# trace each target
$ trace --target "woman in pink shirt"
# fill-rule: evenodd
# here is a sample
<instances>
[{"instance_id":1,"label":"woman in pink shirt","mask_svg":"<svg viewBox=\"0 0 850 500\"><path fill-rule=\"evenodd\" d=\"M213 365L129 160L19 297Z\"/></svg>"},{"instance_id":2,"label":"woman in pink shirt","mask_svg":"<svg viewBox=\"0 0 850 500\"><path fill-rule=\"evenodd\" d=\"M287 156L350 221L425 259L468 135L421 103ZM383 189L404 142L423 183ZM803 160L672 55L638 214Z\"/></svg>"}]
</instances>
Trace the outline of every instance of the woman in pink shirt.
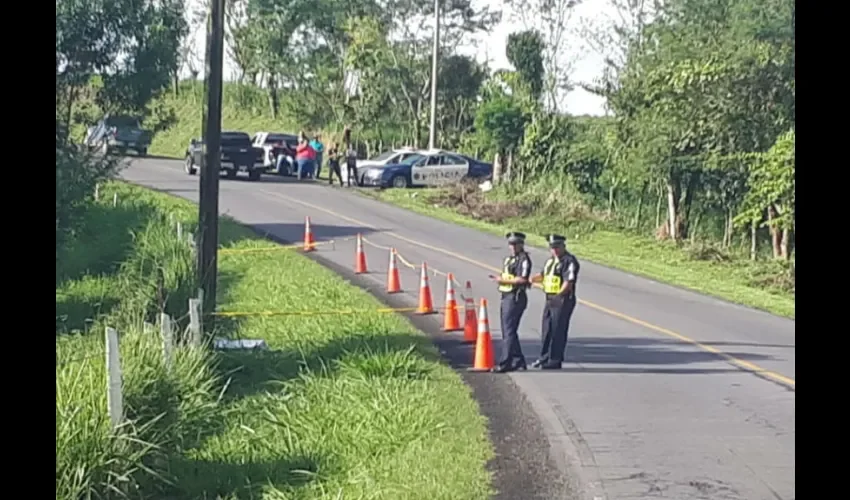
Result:
<instances>
[{"instance_id":1,"label":"woman in pink shirt","mask_svg":"<svg viewBox=\"0 0 850 500\"><path fill-rule=\"evenodd\" d=\"M299 142L296 148L296 161L298 172L297 176L300 181L304 175L313 178L315 160L316 158L316 152L310 145L308 139L304 133L302 132L299 137Z\"/></svg>"}]
</instances>

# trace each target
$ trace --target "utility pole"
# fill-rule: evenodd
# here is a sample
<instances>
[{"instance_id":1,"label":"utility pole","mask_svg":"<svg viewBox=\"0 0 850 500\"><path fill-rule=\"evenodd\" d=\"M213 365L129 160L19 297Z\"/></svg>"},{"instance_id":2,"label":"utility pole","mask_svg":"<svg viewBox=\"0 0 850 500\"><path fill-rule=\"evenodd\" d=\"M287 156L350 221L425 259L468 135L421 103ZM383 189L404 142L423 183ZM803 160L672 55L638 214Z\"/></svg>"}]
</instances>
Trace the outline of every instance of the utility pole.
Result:
<instances>
[{"instance_id":1,"label":"utility pole","mask_svg":"<svg viewBox=\"0 0 850 500\"><path fill-rule=\"evenodd\" d=\"M440 0L434 0L434 34L432 59L430 118L429 149L436 149L436 134L437 122L436 118L437 110L437 90L438 72L440 25Z\"/></svg>"},{"instance_id":2,"label":"utility pole","mask_svg":"<svg viewBox=\"0 0 850 500\"><path fill-rule=\"evenodd\" d=\"M199 237L197 270L204 294L203 313L210 318L203 323L209 325L211 333L215 318L208 315L215 310L216 297L219 201L221 118L223 67L224 13L224 0L212 0L207 43L206 99L206 110L203 128L203 152L200 173L199 215Z\"/></svg>"}]
</instances>

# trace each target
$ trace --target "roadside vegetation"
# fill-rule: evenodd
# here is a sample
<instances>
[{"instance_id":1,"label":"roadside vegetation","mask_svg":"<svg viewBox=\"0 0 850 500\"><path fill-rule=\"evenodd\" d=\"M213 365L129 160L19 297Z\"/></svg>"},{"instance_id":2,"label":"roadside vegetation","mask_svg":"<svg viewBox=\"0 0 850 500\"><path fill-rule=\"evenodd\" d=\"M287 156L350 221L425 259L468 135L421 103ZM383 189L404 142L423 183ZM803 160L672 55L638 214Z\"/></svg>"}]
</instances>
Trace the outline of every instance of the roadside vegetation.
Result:
<instances>
[{"instance_id":1,"label":"roadside vegetation","mask_svg":"<svg viewBox=\"0 0 850 500\"><path fill-rule=\"evenodd\" d=\"M110 183L100 189L102 202L90 204L78 228L78 235L59 250L57 267L57 499L128 496L134 498L327 498L487 498L491 490L485 466L491 455L485 424L468 389L440 359L434 345L403 318L389 314L248 316L218 319L217 336L265 339L269 351L217 352L183 346L177 348L172 372L165 370L159 333L144 332L143 321L152 321L161 309L185 325L186 304L195 287L190 246L175 237L174 221L181 221L187 231L194 231L196 208L188 202L122 183ZM380 307L375 299L291 250L221 255L219 309L244 312L325 310ZM111 434L106 409L103 331L106 324L120 329L125 401L129 423L121 433ZM222 246L233 248L276 248L232 221L221 221Z\"/></svg>"},{"instance_id":2,"label":"roadside vegetation","mask_svg":"<svg viewBox=\"0 0 850 500\"><path fill-rule=\"evenodd\" d=\"M719 0L632 4L611 0L612 18L581 19L572 9L577 2L514 0L467 13L465 1L445 8L449 24L442 53L437 121L439 146L496 162L495 189L485 194L461 194L461 187L410 197L403 193L383 192L379 197L439 216L523 228L530 232L570 232L573 247L585 258L793 318L795 291L795 9L790 0ZM241 0L233 5L246 7L244 18L231 18L229 42L237 69L236 79L224 89L224 126L252 133L259 130L324 132L326 142L336 140L342 125L350 124L363 157L402 144L423 147L427 143L430 49L427 8L400 0L371 15L369 0L361 0L364 16L353 20L345 9L334 21L279 16L252 10L253 0ZM174 111L174 127L158 135L152 151L179 157L190 137L200 134L202 89L198 82L181 82L156 101L158 108ZM520 25L502 50L513 67L497 71L455 51L456 42L493 25L500 16L513 15ZM570 81L568 39L577 39L606 58L606 72L597 82ZM606 98L609 117L572 116L557 103L569 85ZM361 84L353 96L347 91L344 66L358 70ZM293 34L301 30L327 42L308 42ZM318 12L335 12L336 4L322 4ZM274 40L276 44L251 45L255 39ZM303 49L277 53L275 46ZM309 69L302 72L288 71L293 65Z\"/></svg>"}]
</instances>

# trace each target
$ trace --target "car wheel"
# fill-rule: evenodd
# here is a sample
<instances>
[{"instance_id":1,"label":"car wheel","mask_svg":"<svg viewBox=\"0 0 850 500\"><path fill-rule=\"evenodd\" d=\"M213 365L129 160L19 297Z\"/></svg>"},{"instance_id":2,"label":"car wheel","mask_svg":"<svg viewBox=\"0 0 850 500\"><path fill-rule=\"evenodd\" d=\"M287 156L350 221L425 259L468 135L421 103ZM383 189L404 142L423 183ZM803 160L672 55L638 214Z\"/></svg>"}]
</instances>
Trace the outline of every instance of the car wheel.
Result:
<instances>
[{"instance_id":1,"label":"car wheel","mask_svg":"<svg viewBox=\"0 0 850 500\"><path fill-rule=\"evenodd\" d=\"M230 169L225 169L225 177L228 179L235 179L237 176L237 168L238 168L235 164L234 167Z\"/></svg>"},{"instance_id":2,"label":"car wheel","mask_svg":"<svg viewBox=\"0 0 850 500\"><path fill-rule=\"evenodd\" d=\"M147 156L147 148L143 148L138 150L138 156L143 157Z\"/></svg>"},{"instance_id":3,"label":"car wheel","mask_svg":"<svg viewBox=\"0 0 850 500\"><path fill-rule=\"evenodd\" d=\"M249 171L249 180L252 181L258 181L261 177L262 171L258 169L253 169Z\"/></svg>"},{"instance_id":4,"label":"car wheel","mask_svg":"<svg viewBox=\"0 0 850 500\"><path fill-rule=\"evenodd\" d=\"M391 179L391 184L393 188L398 188L402 189L408 187L408 181L405 175L397 175Z\"/></svg>"},{"instance_id":5,"label":"car wheel","mask_svg":"<svg viewBox=\"0 0 850 500\"><path fill-rule=\"evenodd\" d=\"M187 155L184 165L184 169L188 175L195 175L197 171L197 170L194 165L193 159L192 159L191 155Z\"/></svg>"}]
</instances>

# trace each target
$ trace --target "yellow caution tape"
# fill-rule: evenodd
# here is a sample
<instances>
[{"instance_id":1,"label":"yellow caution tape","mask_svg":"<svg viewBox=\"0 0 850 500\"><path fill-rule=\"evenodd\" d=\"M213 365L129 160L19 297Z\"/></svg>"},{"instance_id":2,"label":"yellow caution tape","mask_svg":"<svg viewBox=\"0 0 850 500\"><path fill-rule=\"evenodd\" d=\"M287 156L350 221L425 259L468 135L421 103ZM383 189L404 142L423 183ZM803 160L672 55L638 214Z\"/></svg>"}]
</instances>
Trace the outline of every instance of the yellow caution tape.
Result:
<instances>
[{"instance_id":1,"label":"yellow caution tape","mask_svg":"<svg viewBox=\"0 0 850 500\"><path fill-rule=\"evenodd\" d=\"M410 312L415 312L419 308L413 307L406 307L402 308L378 308L374 309L344 310L314 311L217 311L210 314L219 317L263 316L317 316L340 315L350 315L374 313L385 314L389 313ZM445 310L448 308L442 307L433 309L437 311ZM457 305L457 310L462 310L465 308L461 305Z\"/></svg>"}]
</instances>

